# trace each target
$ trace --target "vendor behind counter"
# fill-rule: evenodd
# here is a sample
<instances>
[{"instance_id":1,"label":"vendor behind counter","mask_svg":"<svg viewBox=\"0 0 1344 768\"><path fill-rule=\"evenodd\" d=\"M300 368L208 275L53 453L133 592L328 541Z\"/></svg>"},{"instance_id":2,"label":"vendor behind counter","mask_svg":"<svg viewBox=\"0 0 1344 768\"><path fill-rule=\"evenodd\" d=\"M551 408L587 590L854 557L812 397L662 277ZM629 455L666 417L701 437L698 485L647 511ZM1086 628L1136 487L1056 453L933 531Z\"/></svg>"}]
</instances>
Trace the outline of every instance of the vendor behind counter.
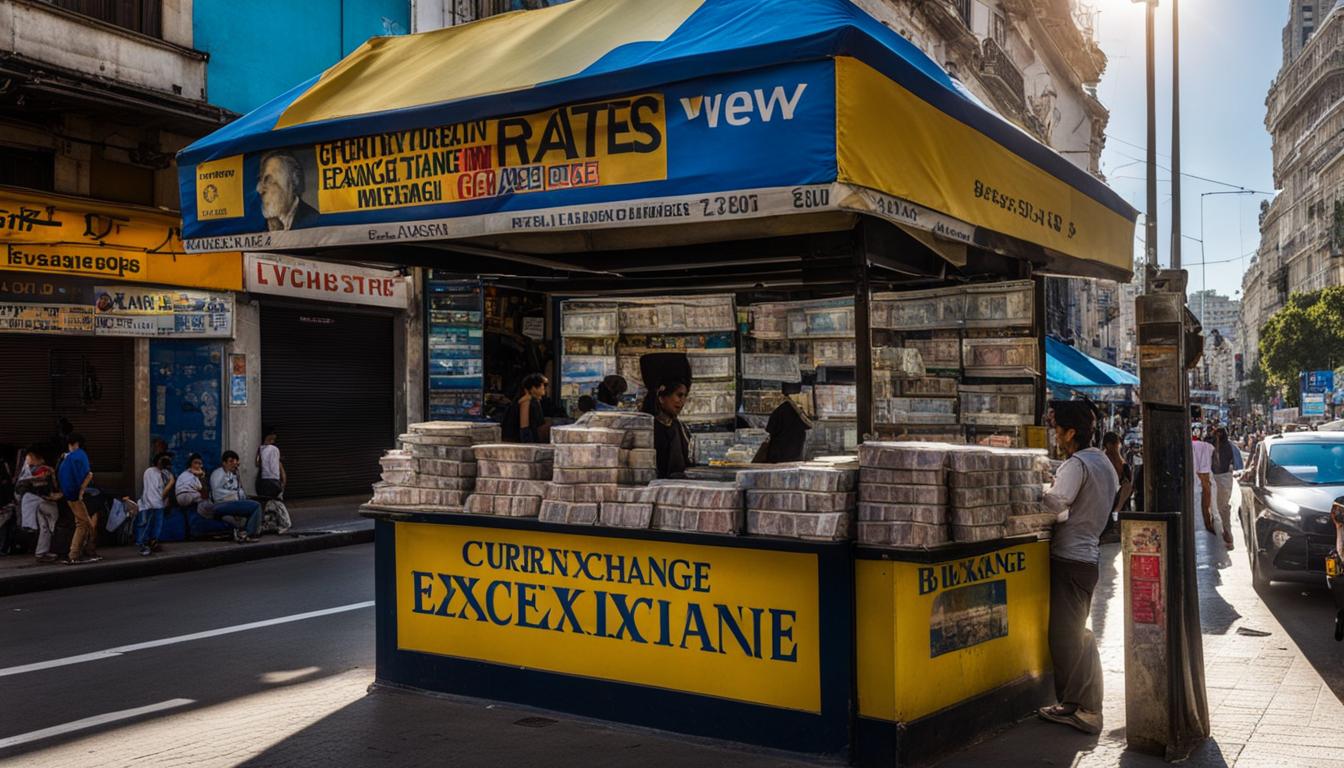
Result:
<instances>
[{"instance_id":1,"label":"vendor behind counter","mask_svg":"<svg viewBox=\"0 0 1344 768\"><path fill-rule=\"evenodd\" d=\"M648 390L641 410L654 416L654 443L657 465L657 477L661 479L683 477L690 464L690 433L679 418L692 384L693 377L688 357L683 353L651 353L640 357L641 378Z\"/></svg>"}]
</instances>

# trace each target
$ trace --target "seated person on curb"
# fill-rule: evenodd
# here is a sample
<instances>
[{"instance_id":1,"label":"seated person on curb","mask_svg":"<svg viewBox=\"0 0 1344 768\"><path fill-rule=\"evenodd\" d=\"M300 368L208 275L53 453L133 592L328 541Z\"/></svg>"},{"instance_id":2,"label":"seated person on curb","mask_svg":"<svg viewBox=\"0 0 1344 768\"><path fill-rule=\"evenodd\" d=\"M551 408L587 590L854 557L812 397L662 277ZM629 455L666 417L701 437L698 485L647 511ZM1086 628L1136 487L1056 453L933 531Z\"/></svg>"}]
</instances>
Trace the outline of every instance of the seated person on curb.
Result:
<instances>
[{"instance_id":1,"label":"seated person on curb","mask_svg":"<svg viewBox=\"0 0 1344 768\"><path fill-rule=\"evenodd\" d=\"M262 512L260 504L247 498L242 492L237 472L239 461L239 455L231 449L222 453L222 465L210 475L210 496L214 504L213 513L217 518L231 518L235 527L234 536L235 543L256 542L262 516Z\"/></svg>"},{"instance_id":2,"label":"seated person on curb","mask_svg":"<svg viewBox=\"0 0 1344 768\"><path fill-rule=\"evenodd\" d=\"M51 551L51 542L59 514L58 503L62 496L57 485L55 472L50 465L51 454L57 452L47 446L38 444L28 448L24 466L19 475L15 488L15 495L19 500L24 527L36 527L38 534L35 556L38 563L52 563L59 557Z\"/></svg>"},{"instance_id":3,"label":"seated person on curb","mask_svg":"<svg viewBox=\"0 0 1344 768\"><path fill-rule=\"evenodd\" d=\"M187 469L177 476L175 483L175 495L178 506L185 508L196 506L198 513L204 516L210 516L213 505L210 500L203 460L200 454L193 453L189 456Z\"/></svg>"},{"instance_id":4,"label":"seated person on curb","mask_svg":"<svg viewBox=\"0 0 1344 768\"><path fill-rule=\"evenodd\" d=\"M143 492L138 505L139 511L134 523L135 543L141 556L147 556L161 549L158 539L161 532L164 514L172 499L175 479L171 472L172 453L160 453L155 457L153 465L146 469L143 476Z\"/></svg>"}]
</instances>

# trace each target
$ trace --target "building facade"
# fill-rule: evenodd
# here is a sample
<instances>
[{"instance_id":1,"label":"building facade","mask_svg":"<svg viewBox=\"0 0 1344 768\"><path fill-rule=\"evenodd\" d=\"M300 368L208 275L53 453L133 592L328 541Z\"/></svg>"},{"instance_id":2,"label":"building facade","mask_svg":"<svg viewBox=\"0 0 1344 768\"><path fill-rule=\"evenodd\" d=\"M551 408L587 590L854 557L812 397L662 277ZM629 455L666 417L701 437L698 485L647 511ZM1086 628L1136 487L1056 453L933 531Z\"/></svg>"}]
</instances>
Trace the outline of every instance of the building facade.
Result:
<instances>
[{"instance_id":1,"label":"building facade","mask_svg":"<svg viewBox=\"0 0 1344 768\"><path fill-rule=\"evenodd\" d=\"M179 467L196 451L213 467L228 448L241 454L244 485L251 490L263 424L277 425L297 496L366 491L379 454L421 406L420 321L416 276L377 268L377 253L353 268L276 259L260 261L240 253L187 256L181 247L176 151L319 72L373 34L405 32L411 19L407 0L350 0L318 7L233 0L0 0L0 353L8 364L0 382L0 445L6 450L51 438L63 418L86 436L98 485L109 493L136 495L141 472L157 450L173 450ZM377 294L340 290L347 285L381 286Z\"/></svg>"},{"instance_id":2,"label":"building facade","mask_svg":"<svg viewBox=\"0 0 1344 768\"><path fill-rule=\"evenodd\" d=\"M1244 370L1249 373L1258 361L1260 329L1273 314L1285 305L1291 293L1312 291L1344 283L1344 163L1344 6L1332 0L1313 2L1291 1L1289 21L1283 35L1284 60L1267 94L1265 125L1272 138L1274 185L1282 192L1260 208L1260 245L1243 278L1237 347L1244 360Z\"/></svg>"},{"instance_id":3,"label":"building facade","mask_svg":"<svg viewBox=\"0 0 1344 768\"><path fill-rule=\"evenodd\" d=\"M1220 294L1215 290L1209 289L1195 292L1189 295L1187 303L1192 313L1200 320L1206 336L1211 335L1213 330L1217 330L1222 338L1234 342L1238 335L1241 302Z\"/></svg>"}]
</instances>

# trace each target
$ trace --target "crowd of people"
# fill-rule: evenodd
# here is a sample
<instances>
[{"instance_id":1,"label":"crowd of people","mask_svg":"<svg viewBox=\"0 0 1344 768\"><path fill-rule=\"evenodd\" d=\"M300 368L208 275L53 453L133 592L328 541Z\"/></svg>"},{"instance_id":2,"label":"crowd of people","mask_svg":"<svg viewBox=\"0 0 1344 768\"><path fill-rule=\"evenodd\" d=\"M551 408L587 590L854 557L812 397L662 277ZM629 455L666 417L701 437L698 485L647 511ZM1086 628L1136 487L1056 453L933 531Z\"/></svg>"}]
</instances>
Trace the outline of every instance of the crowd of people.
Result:
<instances>
[{"instance_id":1,"label":"crowd of people","mask_svg":"<svg viewBox=\"0 0 1344 768\"><path fill-rule=\"evenodd\" d=\"M115 496L97 485L84 437L62 418L55 438L35 443L17 452L14 466L0 456L0 553L30 549L37 563L88 564L102 559L97 553L100 522L106 521L109 533L125 529L142 557L162 551L161 538L165 516L175 509L183 511L185 522L191 513L224 523L234 542L241 544L258 541L265 515L273 515L271 528L282 534L291 524L282 500L287 479L274 428L267 428L255 459L258 472L255 498L244 492L239 476L240 456L230 449L221 454L220 464L208 473L202 455L191 453L182 472L173 475L174 455L164 450L157 453L143 473L139 497ZM59 553L54 546L62 529L70 534L70 544Z\"/></svg>"}]
</instances>

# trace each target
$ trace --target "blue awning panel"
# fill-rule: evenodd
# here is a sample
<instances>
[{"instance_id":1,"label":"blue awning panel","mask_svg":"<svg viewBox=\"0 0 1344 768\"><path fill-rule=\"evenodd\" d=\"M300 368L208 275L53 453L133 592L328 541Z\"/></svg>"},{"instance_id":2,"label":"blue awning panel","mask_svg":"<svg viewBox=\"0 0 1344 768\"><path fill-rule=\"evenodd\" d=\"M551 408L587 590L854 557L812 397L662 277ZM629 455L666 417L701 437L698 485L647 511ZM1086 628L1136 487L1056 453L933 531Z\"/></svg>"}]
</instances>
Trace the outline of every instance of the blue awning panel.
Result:
<instances>
[{"instance_id":1,"label":"blue awning panel","mask_svg":"<svg viewBox=\"0 0 1344 768\"><path fill-rule=\"evenodd\" d=\"M1135 375L1103 361L1091 357L1053 338L1046 337L1046 363L1047 383L1053 386L1077 388L1129 386L1138 386L1140 380Z\"/></svg>"}]
</instances>

